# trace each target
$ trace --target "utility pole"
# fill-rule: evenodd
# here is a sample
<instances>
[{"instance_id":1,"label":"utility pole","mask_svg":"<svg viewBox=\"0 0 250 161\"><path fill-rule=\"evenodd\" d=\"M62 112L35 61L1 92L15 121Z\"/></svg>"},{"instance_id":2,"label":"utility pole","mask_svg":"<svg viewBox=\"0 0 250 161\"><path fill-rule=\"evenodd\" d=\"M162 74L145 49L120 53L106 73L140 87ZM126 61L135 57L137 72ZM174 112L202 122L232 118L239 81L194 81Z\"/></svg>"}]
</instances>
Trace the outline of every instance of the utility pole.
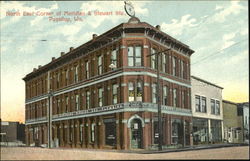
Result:
<instances>
[{"instance_id":1,"label":"utility pole","mask_svg":"<svg viewBox=\"0 0 250 161\"><path fill-rule=\"evenodd\" d=\"M167 49L159 52L153 53L152 53L146 57L154 55L156 55L156 59L157 73L157 96L158 112L158 129L159 135L158 150L161 151L162 151L163 138L162 123L161 101L160 83L160 63L159 59L161 56L162 52L165 52L170 50L172 49Z\"/></svg>"},{"instance_id":2,"label":"utility pole","mask_svg":"<svg viewBox=\"0 0 250 161\"><path fill-rule=\"evenodd\" d=\"M50 90L48 96L48 103L49 101L48 108L48 148L52 148L52 99L53 95L52 90Z\"/></svg>"}]
</instances>

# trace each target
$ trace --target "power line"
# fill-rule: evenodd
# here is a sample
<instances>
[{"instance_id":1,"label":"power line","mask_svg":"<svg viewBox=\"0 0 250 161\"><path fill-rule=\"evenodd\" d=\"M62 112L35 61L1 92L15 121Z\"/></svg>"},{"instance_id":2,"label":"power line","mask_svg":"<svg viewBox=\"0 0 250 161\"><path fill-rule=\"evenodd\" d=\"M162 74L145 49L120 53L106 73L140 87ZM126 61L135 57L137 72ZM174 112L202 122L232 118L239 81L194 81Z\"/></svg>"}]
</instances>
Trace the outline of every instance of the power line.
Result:
<instances>
[{"instance_id":1,"label":"power line","mask_svg":"<svg viewBox=\"0 0 250 161\"><path fill-rule=\"evenodd\" d=\"M205 60L210 57L219 53L225 50L230 48L243 42L248 39L244 39L242 40L237 42L227 47L215 52L215 53L208 55L208 56L201 59L191 64L192 65L194 65L200 62Z\"/></svg>"}]
</instances>

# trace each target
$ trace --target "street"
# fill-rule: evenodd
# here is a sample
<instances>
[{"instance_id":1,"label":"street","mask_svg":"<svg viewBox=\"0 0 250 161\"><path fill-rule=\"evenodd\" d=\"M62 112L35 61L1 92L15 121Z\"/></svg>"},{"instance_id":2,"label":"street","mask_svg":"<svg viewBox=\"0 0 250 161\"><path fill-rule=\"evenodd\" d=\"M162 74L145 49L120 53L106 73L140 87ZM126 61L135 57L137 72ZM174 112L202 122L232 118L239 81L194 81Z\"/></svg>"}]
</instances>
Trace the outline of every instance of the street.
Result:
<instances>
[{"instance_id":1,"label":"street","mask_svg":"<svg viewBox=\"0 0 250 161\"><path fill-rule=\"evenodd\" d=\"M1 147L1 160L120 160L124 159L129 160L135 160L158 159L215 159L249 159L249 146L240 146L238 147L230 147L211 149L197 150L177 152L160 153L148 154L128 153L122 152L124 151L106 150L82 149L49 149L45 148L25 147Z\"/></svg>"}]
</instances>

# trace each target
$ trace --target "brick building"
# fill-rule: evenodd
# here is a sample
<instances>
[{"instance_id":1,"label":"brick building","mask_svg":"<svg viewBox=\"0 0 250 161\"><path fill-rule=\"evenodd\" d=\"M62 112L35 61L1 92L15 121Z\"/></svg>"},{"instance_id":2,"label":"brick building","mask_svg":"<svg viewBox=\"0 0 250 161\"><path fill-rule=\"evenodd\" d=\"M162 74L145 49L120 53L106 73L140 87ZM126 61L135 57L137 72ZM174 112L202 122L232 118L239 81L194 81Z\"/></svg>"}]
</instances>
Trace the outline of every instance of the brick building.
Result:
<instances>
[{"instance_id":1,"label":"brick building","mask_svg":"<svg viewBox=\"0 0 250 161\"><path fill-rule=\"evenodd\" d=\"M159 26L154 27L145 22L141 22L138 18L132 17L127 23L123 23L115 27L99 36L94 34L92 40L74 49L71 47L68 53L62 52L60 57L56 59L53 57L51 62L43 66L39 66L23 78L25 82L26 96L26 104L25 108L26 114L26 138L28 146L36 141L40 144L48 144L48 126L49 106L52 110L52 140L62 147L97 148L134 149L142 148L145 149L153 148L158 142L157 96L156 89L157 75L156 56L148 56L149 54L171 48L171 50L161 54L160 65L161 100L162 104L163 146L190 145L192 142L191 134L192 126L190 68L190 57L193 52L189 47L161 31ZM110 68L111 63L116 68Z\"/></svg>"}]
</instances>

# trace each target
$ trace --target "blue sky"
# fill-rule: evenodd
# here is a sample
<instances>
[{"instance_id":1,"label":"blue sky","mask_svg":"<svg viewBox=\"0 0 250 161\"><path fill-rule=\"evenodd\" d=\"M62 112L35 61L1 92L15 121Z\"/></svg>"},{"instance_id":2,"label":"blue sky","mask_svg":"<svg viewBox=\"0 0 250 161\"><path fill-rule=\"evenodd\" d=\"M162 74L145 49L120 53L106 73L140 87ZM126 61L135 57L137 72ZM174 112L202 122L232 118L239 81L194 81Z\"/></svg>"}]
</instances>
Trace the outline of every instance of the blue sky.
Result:
<instances>
[{"instance_id":1,"label":"blue sky","mask_svg":"<svg viewBox=\"0 0 250 161\"><path fill-rule=\"evenodd\" d=\"M163 31L186 44L195 51L191 58L191 74L212 82L220 86L224 87L223 94L223 98L234 102L248 101L249 97L248 70L249 59L248 44L248 1L132 1L135 8L136 16L142 21L147 22L153 26L160 25ZM7 11L32 12L38 12L81 11L99 11L103 12L107 11L120 11L124 12L124 1L89 1L65 2L61 1L57 2L53 1L41 2L38 1L18 2L13 1L7 2L1 2L1 62L1 116L3 120L24 120L24 85L23 77L39 65L44 65L50 62L52 57L59 57L61 51L67 52L71 46L76 47L86 42L91 39L93 33L100 35L111 28L128 21L129 16L125 15L99 16L82 16L82 22L53 22L49 21L48 16L6 16ZM58 17L73 18L73 16L56 16Z\"/></svg>"}]
</instances>

